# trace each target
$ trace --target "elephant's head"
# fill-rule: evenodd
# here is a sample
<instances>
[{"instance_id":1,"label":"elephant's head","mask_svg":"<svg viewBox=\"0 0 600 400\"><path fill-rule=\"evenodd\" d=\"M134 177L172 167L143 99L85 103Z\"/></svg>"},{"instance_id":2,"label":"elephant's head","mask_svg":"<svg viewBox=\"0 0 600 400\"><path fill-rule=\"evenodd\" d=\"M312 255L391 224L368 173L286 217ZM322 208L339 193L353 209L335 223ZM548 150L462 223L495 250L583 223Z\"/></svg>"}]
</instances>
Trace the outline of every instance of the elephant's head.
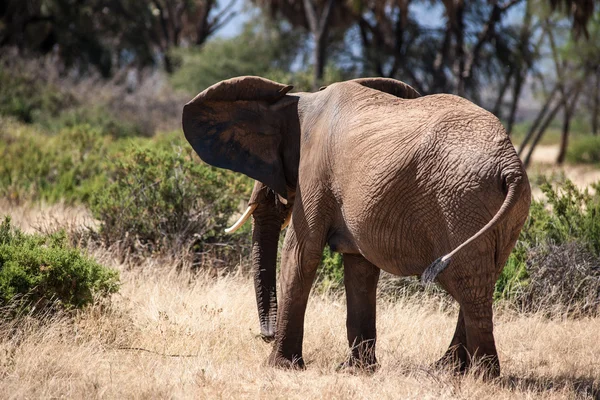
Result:
<instances>
[{"instance_id":1,"label":"elephant's head","mask_svg":"<svg viewBox=\"0 0 600 400\"><path fill-rule=\"evenodd\" d=\"M310 107L311 103L328 93L304 93L288 94L292 87L258 77L247 76L226 80L209 87L184 106L183 115L183 128L186 138L203 161L215 166L239 172L257 180L247 209L240 219L229 231L237 229L252 215L253 219L253 266L255 273L255 286L262 337L267 341L274 339L277 302L276 295L276 263L279 234L291 213L297 181L300 152L300 130L299 99L304 103L303 114L310 110L323 111L319 106ZM351 82L403 98L414 98L420 96L413 88L399 81L380 78L362 78Z\"/></svg>"},{"instance_id":2,"label":"elephant's head","mask_svg":"<svg viewBox=\"0 0 600 400\"><path fill-rule=\"evenodd\" d=\"M185 105L183 112L183 128L186 138L203 161L215 166L225 168L242 173L257 180L247 209L240 220L227 231L237 230L252 214L253 218L253 237L252 260L255 277L255 287L262 337L268 341L274 339L277 308L276 287L276 263L279 235L290 208L296 183L299 152L299 127L297 107L298 97L286 94L292 87L257 77L239 77L220 82L206 89Z\"/></svg>"}]
</instances>

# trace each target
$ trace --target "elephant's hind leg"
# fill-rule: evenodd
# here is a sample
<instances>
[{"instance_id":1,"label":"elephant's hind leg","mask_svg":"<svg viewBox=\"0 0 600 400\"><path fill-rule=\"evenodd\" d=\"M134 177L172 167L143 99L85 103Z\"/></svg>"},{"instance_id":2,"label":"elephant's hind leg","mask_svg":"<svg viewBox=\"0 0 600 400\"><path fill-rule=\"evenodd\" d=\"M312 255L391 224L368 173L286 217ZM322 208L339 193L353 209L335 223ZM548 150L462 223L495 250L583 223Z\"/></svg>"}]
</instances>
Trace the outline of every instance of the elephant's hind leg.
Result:
<instances>
[{"instance_id":1,"label":"elephant's hind leg","mask_svg":"<svg viewBox=\"0 0 600 400\"><path fill-rule=\"evenodd\" d=\"M490 299L480 303L470 303L464 305L465 311L465 323L467 342L467 352L470 358L470 363L469 367L478 366L482 367L486 378L494 378L499 376L500 372L500 366L493 332L492 309L492 299L490 295Z\"/></svg>"},{"instance_id":2,"label":"elephant's hind leg","mask_svg":"<svg viewBox=\"0 0 600 400\"><path fill-rule=\"evenodd\" d=\"M456 353L452 355L463 369L467 370L473 367L482 367L486 378L493 378L498 376L500 372L500 366L493 331L493 312L492 307L494 286L498 273L492 256L486 261L486 254L468 254L461 257L446 271L440 275L440 282L460 304L460 308L456 331L449 352L457 344Z\"/></svg>"},{"instance_id":3,"label":"elephant's hind leg","mask_svg":"<svg viewBox=\"0 0 600 400\"><path fill-rule=\"evenodd\" d=\"M344 254L343 258L344 264L344 282L347 300L347 321L346 321L348 341L350 348L350 357L339 367L344 368L356 368L368 370L374 370L377 366L377 361L375 353L376 337L376 291L380 273L380 269L368 261L362 255Z\"/></svg>"},{"instance_id":4,"label":"elephant's hind leg","mask_svg":"<svg viewBox=\"0 0 600 400\"><path fill-rule=\"evenodd\" d=\"M462 306L459 311L457 323L454 335L448 349L445 353L434 365L438 367L445 367L449 366L457 372L462 373L466 372L469 362L469 358L467 352L467 338L464 317Z\"/></svg>"}]
</instances>

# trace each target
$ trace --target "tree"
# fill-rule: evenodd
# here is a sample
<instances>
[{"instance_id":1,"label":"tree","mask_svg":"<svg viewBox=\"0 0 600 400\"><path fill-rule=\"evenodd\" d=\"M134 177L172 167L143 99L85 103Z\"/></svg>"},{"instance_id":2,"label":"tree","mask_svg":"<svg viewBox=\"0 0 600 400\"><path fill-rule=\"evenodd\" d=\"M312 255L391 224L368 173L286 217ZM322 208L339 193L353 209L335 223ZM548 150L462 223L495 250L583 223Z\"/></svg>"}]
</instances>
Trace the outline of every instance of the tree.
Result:
<instances>
[{"instance_id":1,"label":"tree","mask_svg":"<svg viewBox=\"0 0 600 400\"><path fill-rule=\"evenodd\" d=\"M268 10L269 14L274 18L282 17L294 27L302 28L311 34L313 41L313 66L314 70L313 77L313 89L318 88L322 80L327 57L327 49L331 36L331 31L345 31L353 22L351 10L345 0L253 0L256 4Z\"/></svg>"},{"instance_id":2,"label":"tree","mask_svg":"<svg viewBox=\"0 0 600 400\"><path fill-rule=\"evenodd\" d=\"M596 118L595 111L598 88L596 75L600 61L600 44L593 40L577 40L577 33L566 26L567 16L554 13L553 15L542 14L544 31L545 45L551 56L553 70L546 70L544 74L539 74L537 78L544 86L548 77L553 83L553 89L547 93L545 103L527 134L519 149L519 155L523 154L525 147L529 146L523 162L528 165L536 146L540 141L549 125L562 110L562 121L560 147L556 162L560 165L564 162L569 141L570 125L580 100L587 98L587 102L592 119L591 123L593 131ZM587 19L590 23L590 31L594 34L600 33L600 11Z\"/></svg>"},{"instance_id":3,"label":"tree","mask_svg":"<svg viewBox=\"0 0 600 400\"><path fill-rule=\"evenodd\" d=\"M235 14L231 9L235 0L230 1L217 13L217 0L9 0L0 4L0 47L15 46L22 52L45 54L56 51L67 68L77 66L84 69L89 65L97 67L104 77L110 75L115 64L119 66L135 63L138 67L156 63L155 54L162 56L166 71L173 71L173 66L169 55L172 48L184 43L198 47Z\"/></svg>"}]
</instances>

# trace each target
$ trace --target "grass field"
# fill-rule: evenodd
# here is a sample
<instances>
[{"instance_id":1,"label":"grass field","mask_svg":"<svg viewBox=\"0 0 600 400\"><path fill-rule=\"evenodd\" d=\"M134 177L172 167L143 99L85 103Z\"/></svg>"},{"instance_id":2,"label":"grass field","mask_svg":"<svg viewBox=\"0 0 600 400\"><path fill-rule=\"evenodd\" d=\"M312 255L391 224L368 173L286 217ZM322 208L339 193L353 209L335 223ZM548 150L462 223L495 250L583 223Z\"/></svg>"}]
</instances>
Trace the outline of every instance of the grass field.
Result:
<instances>
[{"instance_id":1,"label":"grass field","mask_svg":"<svg viewBox=\"0 0 600 400\"><path fill-rule=\"evenodd\" d=\"M550 320L539 315L522 315L504 310L496 311L496 338L503 370L500 379L485 383L474 375L461 377L429 367L445 350L452 336L457 310L436 297L380 298L378 306L378 354L382 368L373 375L353 375L336 372L336 366L345 357L345 301L343 295L325 294L313 295L308 306L304 354L308 370L297 372L276 370L263 365L271 347L256 337L258 325L251 279L241 273L219 278L177 272L172 266L177 260L147 258L143 263L119 262L108 250L89 250L96 259L121 270L122 288L109 303L99 303L79 313L75 319L57 315L42 321L32 319L0 325L0 398L403 398L537 398L542 399L575 398L600 398L600 318L574 320L558 317ZM84 210L65 206L37 207L3 205L3 211L13 215L16 223L27 229L48 229L62 225L75 226L89 221Z\"/></svg>"}]
</instances>

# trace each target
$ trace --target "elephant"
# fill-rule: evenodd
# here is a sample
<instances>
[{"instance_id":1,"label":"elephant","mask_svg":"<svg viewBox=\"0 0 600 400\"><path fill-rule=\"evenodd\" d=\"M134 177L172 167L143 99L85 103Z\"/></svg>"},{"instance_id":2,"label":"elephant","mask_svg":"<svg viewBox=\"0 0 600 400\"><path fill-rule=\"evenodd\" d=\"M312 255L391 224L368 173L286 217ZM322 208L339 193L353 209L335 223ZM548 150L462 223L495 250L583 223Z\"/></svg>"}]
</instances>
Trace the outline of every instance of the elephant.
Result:
<instances>
[{"instance_id":1,"label":"elephant","mask_svg":"<svg viewBox=\"0 0 600 400\"><path fill-rule=\"evenodd\" d=\"M459 303L459 316L450 346L439 362L463 372L477 364L482 366L488 378L500 375L500 366L493 333L493 288L528 216L531 192L526 172L500 121L492 114L461 97L448 94L422 95L402 81L385 78L364 78L335 83L313 93L290 93L293 87L255 76L243 76L222 81L201 92L183 107L182 122L185 138L203 161L214 166L239 172L257 180L247 211L234 228L253 215L253 258L261 333L266 340L275 339L267 364L284 368L305 368L302 352L305 312L311 287L325 245L342 254L347 305L346 323L349 354L342 368L376 368L376 290L381 270L400 276L420 275L424 282L436 281ZM277 240L287 217L289 222L281 253L279 309L275 287Z\"/></svg>"}]
</instances>

